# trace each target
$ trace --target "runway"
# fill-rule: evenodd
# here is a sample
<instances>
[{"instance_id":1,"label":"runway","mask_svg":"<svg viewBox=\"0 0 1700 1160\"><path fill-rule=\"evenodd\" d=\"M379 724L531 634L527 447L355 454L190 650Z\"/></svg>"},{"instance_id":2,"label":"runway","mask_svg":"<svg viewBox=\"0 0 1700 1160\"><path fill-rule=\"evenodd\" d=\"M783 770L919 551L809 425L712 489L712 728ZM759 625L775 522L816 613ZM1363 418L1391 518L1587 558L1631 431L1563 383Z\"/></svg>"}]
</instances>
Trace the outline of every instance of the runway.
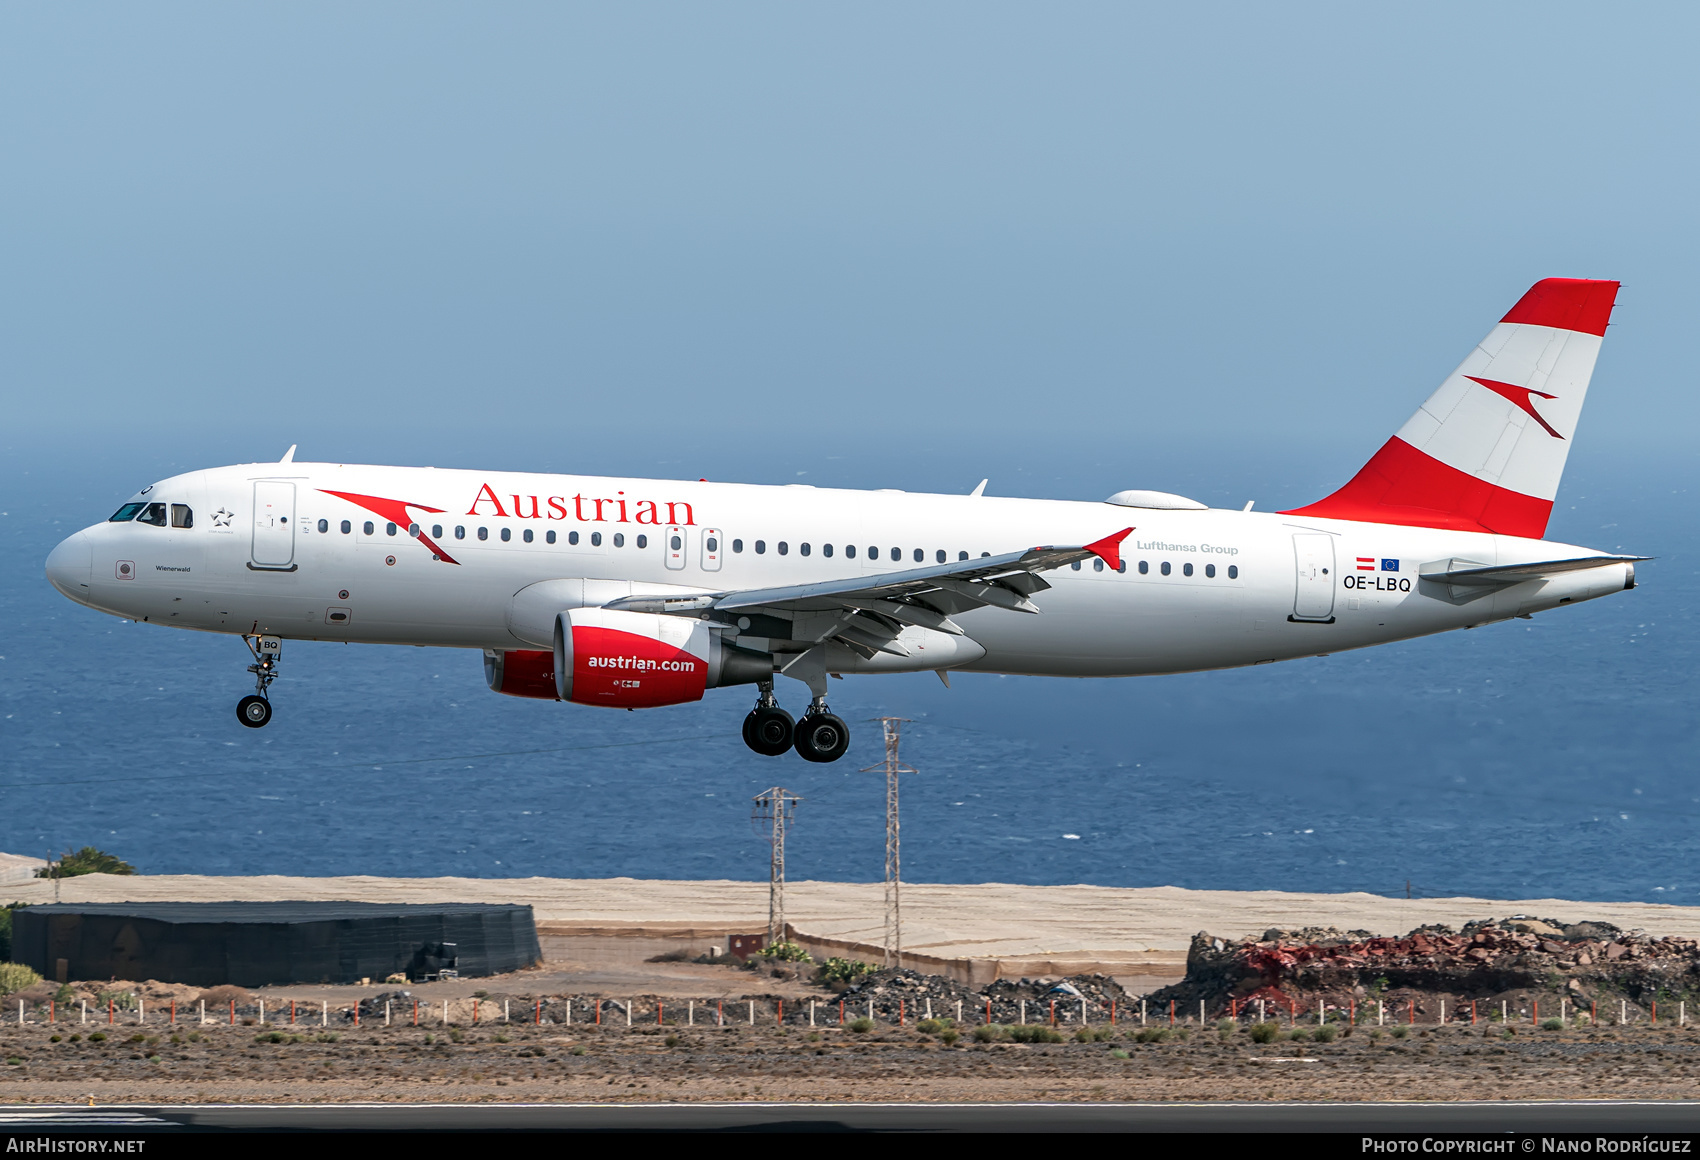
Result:
<instances>
[{"instance_id":1,"label":"runway","mask_svg":"<svg viewBox=\"0 0 1700 1160\"><path fill-rule=\"evenodd\" d=\"M133 1133L278 1132L794 1132L1066 1133L1070 1132L1430 1134L1502 1134L1548 1136L1576 1134L1700 1134L1700 1101L1506 1102L1458 1103L865 1104L431 1104L218 1105L0 1108L0 1134L110 1132Z\"/></svg>"}]
</instances>

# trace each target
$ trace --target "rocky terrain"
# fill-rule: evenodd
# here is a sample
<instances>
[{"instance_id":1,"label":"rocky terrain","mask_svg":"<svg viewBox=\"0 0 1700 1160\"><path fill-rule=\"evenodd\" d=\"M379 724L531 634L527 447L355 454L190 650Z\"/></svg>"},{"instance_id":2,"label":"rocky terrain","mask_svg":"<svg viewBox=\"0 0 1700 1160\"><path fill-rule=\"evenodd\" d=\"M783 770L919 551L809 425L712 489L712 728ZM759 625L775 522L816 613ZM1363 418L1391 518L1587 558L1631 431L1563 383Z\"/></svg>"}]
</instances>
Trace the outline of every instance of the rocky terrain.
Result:
<instances>
[{"instance_id":1,"label":"rocky terrain","mask_svg":"<svg viewBox=\"0 0 1700 1160\"><path fill-rule=\"evenodd\" d=\"M1266 932L1261 939L1230 941L1199 933L1191 943L1185 980L1148 996L1148 1001L1195 1012L1201 1000L1210 1013L1243 1011L1262 1003L1264 1011L1314 1016L1319 1011L1363 1017L1392 1011L1400 1021L1436 1022L1444 1009L1449 1022L1515 1017L1524 1021L1540 1016L1597 1017L1603 1023L1685 1020L1688 1014L1700 1015L1700 941L1683 938L1657 938L1598 922L1570 922L1519 917L1473 921L1458 929L1430 924L1397 939L1329 928Z\"/></svg>"},{"instance_id":2,"label":"rocky terrain","mask_svg":"<svg viewBox=\"0 0 1700 1160\"><path fill-rule=\"evenodd\" d=\"M1045 1100L1690 1099L1700 1078L1700 1034L1687 1018L1700 975L1700 947L1694 940L1650 937L1604 924L1515 917L1448 928L1430 924L1395 939L1327 928L1268 931L1259 939L1194 938L1183 982L1140 998L1103 975L998 981L980 990L910 970L885 970L805 990L793 965L730 969L716 998L537 993L525 972L484 981L476 993L428 997L399 984L332 999L149 983L41 984L7 997L0 1013L0 1103L169 1103L264 1101Z\"/></svg>"}]
</instances>

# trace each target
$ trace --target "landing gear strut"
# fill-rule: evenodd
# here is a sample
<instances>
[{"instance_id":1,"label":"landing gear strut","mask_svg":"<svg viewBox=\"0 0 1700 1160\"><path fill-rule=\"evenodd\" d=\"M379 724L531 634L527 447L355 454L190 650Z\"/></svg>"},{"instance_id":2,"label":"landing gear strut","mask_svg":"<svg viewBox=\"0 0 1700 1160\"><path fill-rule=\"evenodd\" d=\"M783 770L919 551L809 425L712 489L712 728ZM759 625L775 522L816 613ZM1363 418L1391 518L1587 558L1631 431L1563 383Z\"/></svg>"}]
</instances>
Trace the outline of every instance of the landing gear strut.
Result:
<instances>
[{"instance_id":1,"label":"landing gear strut","mask_svg":"<svg viewBox=\"0 0 1700 1160\"><path fill-rule=\"evenodd\" d=\"M793 733L793 747L804 760L817 763L829 763L837 760L847 751L849 740L848 727L843 720L829 711L824 696L816 696L805 716L795 725Z\"/></svg>"},{"instance_id":2,"label":"landing gear strut","mask_svg":"<svg viewBox=\"0 0 1700 1160\"><path fill-rule=\"evenodd\" d=\"M268 695L269 686L276 678L281 649L280 638L263 636L254 639L244 634L243 639L256 661L247 668L256 678L255 693L242 698L237 705L237 715L242 724L251 728L261 728L271 721L273 712Z\"/></svg>"},{"instance_id":3,"label":"landing gear strut","mask_svg":"<svg viewBox=\"0 0 1700 1160\"><path fill-rule=\"evenodd\" d=\"M743 724L743 738L748 747L757 753L768 756L781 756L791 747L793 740L794 721L790 714L779 706L773 692L773 683L770 679L757 683L760 694L754 708L747 716Z\"/></svg>"}]
</instances>

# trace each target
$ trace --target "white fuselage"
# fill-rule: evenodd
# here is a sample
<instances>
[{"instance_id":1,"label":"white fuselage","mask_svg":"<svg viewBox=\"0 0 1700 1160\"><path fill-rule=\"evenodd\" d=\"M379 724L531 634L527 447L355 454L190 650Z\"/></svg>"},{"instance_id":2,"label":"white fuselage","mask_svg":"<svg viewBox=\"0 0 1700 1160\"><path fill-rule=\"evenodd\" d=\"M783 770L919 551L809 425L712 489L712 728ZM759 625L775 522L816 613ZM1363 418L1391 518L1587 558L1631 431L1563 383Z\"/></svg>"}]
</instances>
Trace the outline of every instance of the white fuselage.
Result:
<instances>
[{"instance_id":1,"label":"white fuselage","mask_svg":"<svg viewBox=\"0 0 1700 1160\"><path fill-rule=\"evenodd\" d=\"M833 666L849 673L939 668L1081 677L1167 673L1239 666L1355 648L1523 615L1621 590L1632 583L1632 565L1617 564L1490 589L1461 590L1418 578L1422 565L1453 560L1497 565L1593 554L1574 546L1503 536L1231 510L1166 510L1087 502L331 464L274 463L201 470L163 480L134 499L187 507L193 526L101 522L69 538L49 558L48 576L66 596L115 616L203 631L495 650L549 648L555 611L648 592L752 590L880 573L1044 545L1091 543L1130 525L1121 573L1095 560L1045 573L1036 616L987 606L958 616L964 641L917 629L911 656L841 654ZM389 501L394 520L331 491ZM406 517L447 557L410 535Z\"/></svg>"}]
</instances>

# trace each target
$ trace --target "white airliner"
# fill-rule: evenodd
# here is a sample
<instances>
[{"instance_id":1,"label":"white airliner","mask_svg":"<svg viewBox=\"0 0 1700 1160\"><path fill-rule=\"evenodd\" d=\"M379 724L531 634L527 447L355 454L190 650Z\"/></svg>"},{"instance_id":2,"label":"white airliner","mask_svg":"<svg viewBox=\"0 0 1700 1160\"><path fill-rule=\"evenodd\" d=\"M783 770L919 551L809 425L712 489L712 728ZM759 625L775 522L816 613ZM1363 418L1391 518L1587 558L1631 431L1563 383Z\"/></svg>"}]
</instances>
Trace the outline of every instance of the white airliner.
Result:
<instances>
[{"instance_id":1,"label":"white airliner","mask_svg":"<svg viewBox=\"0 0 1700 1160\"><path fill-rule=\"evenodd\" d=\"M64 540L47 559L48 580L69 599L129 620L243 636L252 654L256 691L237 705L244 725L265 726L283 639L333 640L482 649L488 686L510 695L631 709L697 701L708 688L752 683L760 691L743 736L755 752L833 762L848 748L848 727L827 708L828 678L845 674L961 671L1103 677L1218 669L1328 653L1519 617L1634 587L1634 558L1542 540L1619 283L1551 278L1535 285L1348 484L1323 500L1285 513L1221 510L1161 491L1123 491L1102 502L1043 501L954 495L293 462L293 446L280 462L191 471L145 487L111 517ZM780 708L772 692L776 673L805 683L812 699L800 722Z\"/></svg>"}]
</instances>

